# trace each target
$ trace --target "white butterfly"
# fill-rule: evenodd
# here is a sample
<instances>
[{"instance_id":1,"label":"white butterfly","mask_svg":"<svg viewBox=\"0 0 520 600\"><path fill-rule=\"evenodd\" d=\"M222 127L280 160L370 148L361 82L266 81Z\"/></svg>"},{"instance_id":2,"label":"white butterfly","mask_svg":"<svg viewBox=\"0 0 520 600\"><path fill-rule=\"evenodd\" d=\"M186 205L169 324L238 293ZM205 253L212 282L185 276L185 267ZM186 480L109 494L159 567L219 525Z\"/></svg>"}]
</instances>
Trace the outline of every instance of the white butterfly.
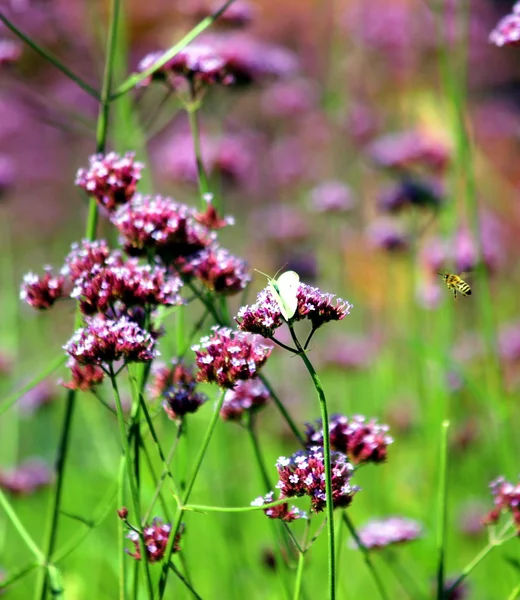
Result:
<instances>
[{"instance_id":1,"label":"white butterfly","mask_svg":"<svg viewBox=\"0 0 520 600\"><path fill-rule=\"evenodd\" d=\"M277 279L268 277L268 281L271 292L275 299L285 320L288 321L294 316L298 306L297 294L300 282L300 276L294 271L286 271Z\"/></svg>"}]
</instances>

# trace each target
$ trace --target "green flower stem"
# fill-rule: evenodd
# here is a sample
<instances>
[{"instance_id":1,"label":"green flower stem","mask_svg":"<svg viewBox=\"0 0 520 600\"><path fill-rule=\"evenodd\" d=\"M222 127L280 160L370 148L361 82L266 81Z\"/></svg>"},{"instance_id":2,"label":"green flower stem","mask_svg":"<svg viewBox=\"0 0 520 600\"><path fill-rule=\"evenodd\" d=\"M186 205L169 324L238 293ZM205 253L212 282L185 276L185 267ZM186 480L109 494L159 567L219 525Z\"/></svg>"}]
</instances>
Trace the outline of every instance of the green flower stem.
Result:
<instances>
[{"instance_id":1,"label":"green flower stem","mask_svg":"<svg viewBox=\"0 0 520 600\"><path fill-rule=\"evenodd\" d=\"M303 550L299 551L298 561L295 584L293 598L293 600L299 600L302 586L305 557L310 529L311 518L307 519L305 529L302 546Z\"/></svg>"},{"instance_id":2,"label":"green flower stem","mask_svg":"<svg viewBox=\"0 0 520 600\"><path fill-rule=\"evenodd\" d=\"M18 390L12 393L0 406L0 416L15 404L20 398L66 363L67 357L63 355L61 355L54 360L34 378Z\"/></svg>"},{"instance_id":3,"label":"green flower stem","mask_svg":"<svg viewBox=\"0 0 520 600\"><path fill-rule=\"evenodd\" d=\"M331 457L329 427L328 409L325 395L321 381L306 353L301 346L297 338L291 323L289 323L289 327L293 341L300 352L299 356L301 357L313 381L318 397L320 408L323 431L324 447L325 476L326 496L327 529L328 537L328 565L329 587L329 596L330 600L334 600L336 596L335 589L336 578L335 571L335 550L334 527L334 512L332 488L332 480Z\"/></svg>"},{"instance_id":4,"label":"green flower stem","mask_svg":"<svg viewBox=\"0 0 520 600\"><path fill-rule=\"evenodd\" d=\"M519 597L520 599L520 582L512 591L507 600L517 600Z\"/></svg>"},{"instance_id":5,"label":"green flower stem","mask_svg":"<svg viewBox=\"0 0 520 600\"><path fill-rule=\"evenodd\" d=\"M82 80L79 76L74 73L67 67L55 56L37 44L22 32L4 15L0 13L0 19L6 26L14 34L46 60L54 66L70 79L75 82L78 86L91 96L97 100L100 98L99 93L91 86Z\"/></svg>"},{"instance_id":6,"label":"green flower stem","mask_svg":"<svg viewBox=\"0 0 520 600\"><path fill-rule=\"evenodd\" d=\"M381 578L372 561L372 558L369 551L363 543L360 538L353 523L348 514L347 511L343 511L342 516L343 522L345 523L356 543L358 548L362 554L365 563L370 572L382 600L389 600L389 597L385 589Z\"/></svg>"},{"instance_id":7,"label":"green flower stem","mask_svg":"<svg viewBox=\"0 0 520 600\"><path fill-rule=\"evenodd\" d=\"M143 537L139 494L137 486L135 470L133 469L132 455L124 420L124 415L119 392L117 382L112 365L109 365L109 377L111 382L118 418L121 441L125 458L125 462L135 520L139 525L139 546L141 557L140 564L142 565L147 587L148 599L153 600L153 589L147 557L146 548Z\"/></svg>"},{"instance_id":8,"label":"green flower stem","mask_svg":"<svg viewBox=\"0 0 520 600\"><path fill-rule=\"evenodd\" d=\"M196 163L197 167L199 195L201 204L201 210L204 211L206 207L206 201L205 199L210 192L210 188L208 178L205 169L202 156L201 146L200 131L198 119L198 111L199 105L194 99L186 108L188 115L191 133L193 141Z\"/></svg>"},{"instance_id":9,"label":"green flower stem","mask_svg":"<svg viewBox=\"0 0 520 600\"><path fill-rule=\"evenodd\" d=\"M222 390L216 403L201 447L194 466L193 471L182 498L182 506L179 506L173 523L165 552L165 556L158 588L158 600L162 600L166 587L168 572L168 566L172 557L175 538L179 529L186 508L185 506L191 495L196 480L208 447L214 432L219 418L220 411L224 402L225 390Z\"/></svg>"},{"instance_id":10,"label":"green flower stem","mask_svg":"<svg viewBox=\"0 0 520 600\"><path fill-rule=\"evenodd\" d=\"M212 25L215 20L231 5L234 0L228 0L223 5L210 16L205 18L175 45L163 54L161 58L152 65L147 70L140 73L135 73L125 80L111 96L112 101L131 90L150 76L175 56L186 46L205 30Z\"/></svg>"},{"instance_id":11,"label":"green flower stem","mask_svg":"<svg viewBox=\"0 0 520 600\"><path fill-rule=\"evenodd\" d=\"M169 562L169 567L175 574L179 579L191 593L196 600L203 600L201 596L197 593L191 584L187 579L175 566L173 562Z\"/></svg>"},{"instance_id":12,"label":"green flower stem","mask_svg":"<svg viewBox=\"0 0 520 600\"><path fill-rule=\"evenodd\" d=\"M126 562L127 554L125 551L125 525L122 519L119 519L118 529L119 571L119 596L120 600L127 600L126 577ZM120 460L118 479L118 493L117 491L118 505L118 509L125 507L125 485L124 485L126 466L126 457L123 453Z\"/></svg>"},{"instance_id":13,"label":"green flower stem","mask_svg":"<svg viewBox=\"0 0 520 600\"><path fill-rule=\"evenodd\" d=\"M207 512L235 513L246 512L251 512L273 507L287 503L287 498L283 498L272 502L263 504L259 506L231 507L221 507L205 505L197 505L191 504L181 505L180 508L183 511L190 511L206 513Z\"/></svg>"},{"instance_id":14,"label":"green flower stem","mask_svg":"<svg viewBox=\"0 0 520 600\"><path fill-rule=\"evenodd\" d=\"M0 581L0 590L4 590L14 583L20 579L24 577L40 565L36 562L27 565L14 571L10 571L9 575Z\"/></svg>"},{"instance_id":15,"label":"green flower stem","mask_svg":"<svg viewBox=\"0 0 520 600\"><path fill-rule=\"evenodd\" d=\"M12 524L33 554L37 561L42 565L46 562L43 554L34 541L27 530L19 519L6 496L0 487L0 504L4 510L8 518Z\"/></svg>"},{"instance_id":16,"label":"green flower stem","mask_svg":"<svg viewBox=\"0 0 520 600\"><path fill-rule=\"evenodd\" d=\"M440 463L440 470L438 496L437 519L437 552L438 556L437 571L437 600L442 600L445 596L444 588L445 572L446 539L447 531L447 498L448 452L448 433L450 424L449 421L443 421L441 432Z\"/></svg>"}]
</instances>

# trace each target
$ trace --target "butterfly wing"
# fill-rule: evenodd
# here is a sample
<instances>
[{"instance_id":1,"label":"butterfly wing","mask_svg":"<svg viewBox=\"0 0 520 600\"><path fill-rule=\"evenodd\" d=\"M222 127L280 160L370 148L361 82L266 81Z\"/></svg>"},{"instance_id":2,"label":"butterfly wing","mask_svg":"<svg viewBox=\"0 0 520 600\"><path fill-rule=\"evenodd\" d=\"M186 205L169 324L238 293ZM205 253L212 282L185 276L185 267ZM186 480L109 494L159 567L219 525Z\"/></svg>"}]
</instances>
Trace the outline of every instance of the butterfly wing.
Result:
<instances>
[{"instance_id":1,"label":"butterfly wing","mask_svg":"<svg viewBox=\"0 0 520 600\"><path fill-rule=\"evenodd\" d=\"M278 304L283 317L288 321L294 316L298 305L297 294L299 287L300 279L298 274L293 271L287 271L280 276L277 280L271 280L269 283L274 296Z\"/></svg>"}]
</instances>

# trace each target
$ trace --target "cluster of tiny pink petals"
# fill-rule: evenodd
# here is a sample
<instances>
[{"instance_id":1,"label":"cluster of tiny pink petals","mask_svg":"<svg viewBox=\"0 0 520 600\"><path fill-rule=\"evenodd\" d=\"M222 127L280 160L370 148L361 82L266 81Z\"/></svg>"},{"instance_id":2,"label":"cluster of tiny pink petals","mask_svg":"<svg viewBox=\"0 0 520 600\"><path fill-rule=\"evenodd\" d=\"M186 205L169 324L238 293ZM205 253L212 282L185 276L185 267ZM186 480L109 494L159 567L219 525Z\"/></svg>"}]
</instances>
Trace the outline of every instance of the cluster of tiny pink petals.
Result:
<instances>
[{"instance_id":1,"label":"cluster of tiny pink petals","mask_svg":"<svg viewBox=\"0 0 520 600\"><path fill-rule=\"evenodd\" d=\"M261 335L266 338L273 337L275 330L285 322L283 318L278 304L272 295L269 288L265 288L259 293L255 304L241 307L235 319L240 330L251 333Z\"/></svg>"},{"instance_id":2,"label":"cluster of tiny pink petals","mask_svg":"<svg viewBox=\"0 0 520 600\"><path fill-rule=\"evenodd\" d=\"M159 305L170 306L183 304L179 292L183 282L179 278L168 274L164 268L157 266L141 265L133 258L120 265L96 267L76 281L71 296L79 300L82 312L87 315L106 312L118 303L122 303L126 307L136 306Z\"/></svg>"},{"instance_id":3,"label":"cluster of tiny pink petals","mask_svg":"<svg viewBox=\"0 0 520 600\"><path fill-rule=\"evenodd\" d=\"M53 473L45 463L38 459L29 459L14 469L10 470L0 469L0 488L17 495L31 494L38 489L52 482L53 477Z\"/></svg>"},{"instance_id":4,"label":"cluster of tiny pink petals","mask_svg":"<svg viewBox=\"0 0 520 600\"><path fill-rule=\"evenodd\" d=\"M497 523L501 514L508 513L512 516L518 535L520 535L520 482L514 484L508 481L502 476L489 483L491 491L494 498L494 507L483 519L483 524L488 525Z\"/></svg>"},{"instance_id":5,"label":"cluster of tiny pink petals","mask_svg":"<svg viewBox=\"0 0 520 600\"><path fill-rule=\"evenodd\" d=\"M185 205L177 203L168 198L160 196L144 196L136 194L130 202L120 207L112 216L111 220L124 238L126 249L132 254L143 254L147 249L155 251L167 264L180 257L189 256L206 247L213 241L214 237L207 229L195 221L193 211Z\"/></svg>"},{"instance_id":6,"label":"cluster of tiny pink petals","mask_svg":"<svg viewBox=\"0 0 520 600\"><path fill-rule=\"evenodd\" d=\"M194 220L210 230L217 230L227 226L234 224L234 218L229 216L221 217L218 213L212 202L212 195L208 194L206 198L207 206L206 210L203 212L194 212Z\"/></svg>"},{"instance_id":7,"label":"cluster of tiny pink petals","mask_svg":"<svg viewBox=\"0 0 520 600\"><path fill-rule=\"evenodd\" d=\"M139 85L143 86L147 85L153 80L168 80L176 88L176 78L183 78L193 83L208 85L220 83L226 85L234 83L234 79L227 70L225 61L214 48L207 44L201 43L192 43L181 50ZM137 72L143 72L147 70L160 60L164 53L159 51L147 55L142 59L137 68Z\"/></svg>"},{"instance_id":8,"label":"cluster of tiny pink petals","mask_svg":"<svg viewBox=\"0 0 520 600\"><path fill-rule=\"evenodd\" d=\"M255 411L265 406L271 396L262 382L258 379L250 379L245 381L239 381L233 389L227 391L224 398L224 402L220 414L221 418L225 420L239 421L246 411Z\"/></svg>"},{"instance_id":9,"label":"cluster of tiny pink petals","mask_svg":"<svg viewBox=\"0 0 520 600\"><path fill-rule=\"evenodd\" d=\"M378 520L373 520L362 527L358 529L358 534L363 546L368 549L380 549L392 545L412 541L419 538L422 534L422 526L416 521L396 516ZM353 539L350 545L356 549L358 546Z\"/></svg>"},{"instance_id":10,"label":"cluster of tiny pink petals","mask_svg":"<svg viewBox=\"0 0 520 600\"><path fill-rule=\"evenodd\" d=\"M71 376L71 380L67 382L60 382L64 387L75 390L86 391L91 390L102 383L104 376L104 372L97 364L81 364L72 358L67 362L67 366L70 370Z\"/></svg>"},{"instance_id":11,"label":"cluster of tiny pink petals","mask_svg":"<svg viewBox=\"0 0 520 600\"><path fill-rule=\"evenodd\" d=\"M247 262L242 259L231 254L227 249L217 246L213 246L201 252L194 258L190 260L188 265L189 273L198 279L205 286L215 293L225 295L233 295L245 289L251 280L251 275L248 269Z\"/></svg>"},{"instance_id":12,"label":"cluster of tiny pink petals","mask_svg":"<svg viewBox=\"0 0 520 600\"><path fill-rule=\"evenodd\" d=\"M76 331L64 348L77 362L83 365L89 364L102 365L120 360L127 362L147 362L153 360L158 353L155 349L155 340L150 334L142 329L133 321L124 316L116 321L105 319L101 316L97 316L88 320L86 326Z\"/></svg>"},{"instance_id":13,"label":"cluster of tiny pink petals","mask_svg":"<svg viewBox=\"0 0 520 600\"><path fill-rule=\"evenodd\" d=\"M171 525L162 521L161 519L155 518L150 525L146 526L143 530L144 546L145 544L147 561L152 563L160 561L164 557L171 531ZM134 546L134 552L127 551L129 555L137 560L141 559L139 540L139 535L134 529L127 534L127 538L133 542ZM177 534L173 546L173 553L180 551L180 540L182 533L182 528Z\"/></svg>"},{"instance_id":14,"label":"cluster of tiny pink petals","mask_svg":"<svg viewBox=\"0 0 520 600\"><path fill-rule=\"evenodd\" d=\"M143 164L136 162L134 153L126 153L123 157L113 151L105 155L97 154L90 157L88 169L78 169L75 184L82 189L89 195L94 197L107 211L112 212L120 205L129 201L135 193L137 183L140 179Z\"/></svg>"},{"instance_id":15,"label":"cluster of tiny pink petals","mask_svg":"<svg viewBox=\"0 0 520 600\"><path fill-rule=\"evenodd\" d=\"M20 292L20 299L24 301L32 307L40 310L44 310L49 308L63 295L65 279L62 275L53 275L51 267L45 267L45 274L41 277L31 272L24 276Z\"/></svg>"},{"instance_id":16,"label":"cluster of tiny pink petals","mask_svg":"<svg viewBox=\"0 0 520 600\"><path fill-rule=\"evenodd\" d=\"M311 500L311 507L314 512L322 512L326 505L325 470L323 448L315 446L303 451L298 451L289 458L280 457L277 462L277 468L279 476L279 481L276 486L280 491L282 497L308 496ZM339 452L331 452L332 483L333 508L350 506L354 494L360 489L356 486L351 486L350 481L354 468L345 455Z\"/></svg>"},{"instance_id":17,"label":"cluster of tiny pink petals","mask_svg":"<svg viewBox=\"0 0 520 600\"><path fill-rule=\"evenodd\" d=\"M422 167L437 172L442 172L448 165L450 158L450 153L447 147L442 143L416 131L410 131L397 134L391 134L380 138L371 144L368 150L370 156L375 163L381 167L395 169L409 169L415 167Z\"/></svg>"},{"instance_id":18,"label":"cluster of tiny pink petals","mask_svg":"<svg viewBox=\"0 0 520 600\"><path fill-rule=\"evenodd\" d=\"M364 416L359 415L349 418L343 415L337 414L331 417L329 423L329 432L331 448L347 455L350 461L356 465L369 462L380 463L386 460L388 447L393 441L392 437L388 435L389 425L380 424L374 419L367 421ZM307 445L323 445L323 432L322 423L319 419L315 424L306 423L306 435Z\"/></svg>"},{"instance_id":19,"label":"cluster of tiny pink petals","mask_svg":"<svg viewBox=\"0 0 520 600\"><path fill-rule=\"evenodd\" d=\"M516 46L520 45L520 2L516 2L512 9L511 13L502 18L490 34L489 41L499 47L506 46Z\"/></svg>"},{"instance_id":20,"label":"cluster of tiny pink petals","mask_svg":"<svg viewBox=\"0 0 520 600\"><path fill-rule=\"evenodd\" d=\"M278 519L287 522L291 522L297 519L306 519L307 515L304 511L300 511L297 507L293 506L290 509L288 503L284 503L276 506L264 509L263 513L271 519ZM260 496L251 502L251 506L261 506L273 502L274 498L274 492L270 492L264 496Z\"/></svg>"},{"instance_id":21,"label":"cluster of tiny pink petals","mask_svg":"<svg viewBox=\"0 0 520 600\"><path fill-rule=\"evenodd\" d=\"M70 251L65 260L65 264L61 272L64 275L75 281L89 274L94 267L109 265L122 265L124 261L120 252L116 251L111 251L105 240L96 240L92 241L84 239L79 243L73 243Z\"/></svg>"},{"instance_id":22,"label":"cluster of tiny pink petals","mask_svg":"<svg viewBox=\"0 0 520 600\"><path fill-rule=\"evenodd\" d=\"M199 370L197 376L198 381L218 384L221 388L233 389L238 381L250 379L256 377L271 353L272 348L261 343L253 336L226 328L213 327L213 335L202 338L199 344L192 347L196 356L196 362Z\"/></svg>"}]
</instances>

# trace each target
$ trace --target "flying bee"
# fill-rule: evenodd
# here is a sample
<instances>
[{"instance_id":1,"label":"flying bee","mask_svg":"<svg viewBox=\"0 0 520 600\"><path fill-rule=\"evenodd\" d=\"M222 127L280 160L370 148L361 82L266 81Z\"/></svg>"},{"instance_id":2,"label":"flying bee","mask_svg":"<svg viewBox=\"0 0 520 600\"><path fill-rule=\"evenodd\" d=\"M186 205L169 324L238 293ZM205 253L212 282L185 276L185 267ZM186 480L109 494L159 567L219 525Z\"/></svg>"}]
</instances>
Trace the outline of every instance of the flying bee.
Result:
<instances>
[{"instance_id":1,"label":"flying bee","mask_svg":"<svg viewBox=\"0 0 520 600\"><path fill-rule=\"evenodd\" d=\"M453 291L454 299L457 300L457 293L458 291L461 295L468 296L472 293L470 285L461 278L468 273L464 272L458 275L446 272L437 274L441 275L446 285L449 289Z\"/></svg>"}]
</instances>

